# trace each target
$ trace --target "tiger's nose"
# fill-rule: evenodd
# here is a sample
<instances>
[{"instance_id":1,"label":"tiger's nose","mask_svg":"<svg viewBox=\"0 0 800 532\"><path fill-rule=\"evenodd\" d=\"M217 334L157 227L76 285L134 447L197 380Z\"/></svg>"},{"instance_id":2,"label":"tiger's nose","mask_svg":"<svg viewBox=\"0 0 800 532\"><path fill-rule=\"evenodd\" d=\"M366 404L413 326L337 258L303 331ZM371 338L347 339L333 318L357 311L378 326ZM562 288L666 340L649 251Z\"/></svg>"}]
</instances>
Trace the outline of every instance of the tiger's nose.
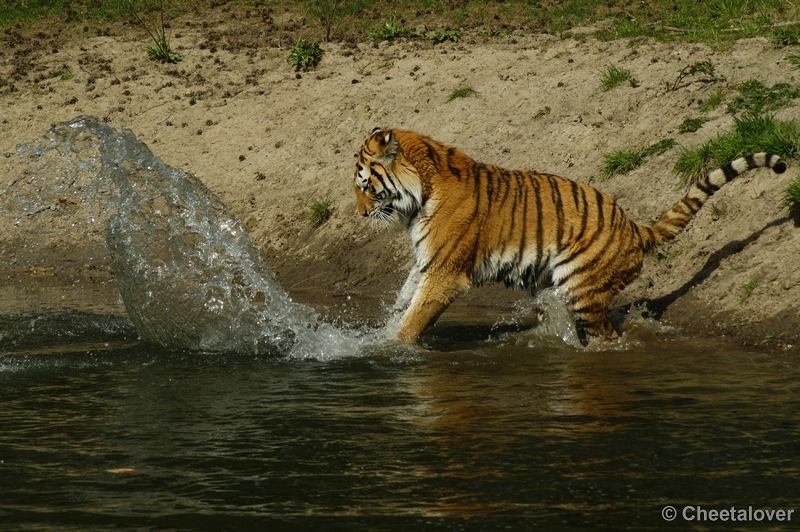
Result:
<instances>
[{"instance_id":1,"label":"tiger's nose","mask_svg":"<svg viewBox=\"0 0 800 532\"><path fill-rule=\"evenodd\" d=\"M360 214L365 217L368 217L369 215L369 211L366 209L362 209L364 210L359 209Z\"/></svg>"}]
</instances>

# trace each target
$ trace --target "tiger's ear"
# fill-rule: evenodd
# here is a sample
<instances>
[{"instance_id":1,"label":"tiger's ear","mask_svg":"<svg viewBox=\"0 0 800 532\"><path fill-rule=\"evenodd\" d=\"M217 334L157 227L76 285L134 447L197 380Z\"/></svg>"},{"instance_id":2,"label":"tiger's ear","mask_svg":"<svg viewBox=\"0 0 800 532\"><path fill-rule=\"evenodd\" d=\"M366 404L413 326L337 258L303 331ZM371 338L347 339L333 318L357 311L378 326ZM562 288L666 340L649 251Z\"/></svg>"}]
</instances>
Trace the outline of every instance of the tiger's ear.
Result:
<instances>
[{"instance_id":1,"label":"tiger's ear","mask_svg":"<svg viewBox=\"0 0 800 532\"><path fill-rule=\"evenodd\" d=\"M376 130L373 130L373 135L376 139L378 141L379 151L376 157L382 164L387 165L394 161L398 151L398 143L392 130L384 131L377 127Z\"/></svg>"}]
</instances>

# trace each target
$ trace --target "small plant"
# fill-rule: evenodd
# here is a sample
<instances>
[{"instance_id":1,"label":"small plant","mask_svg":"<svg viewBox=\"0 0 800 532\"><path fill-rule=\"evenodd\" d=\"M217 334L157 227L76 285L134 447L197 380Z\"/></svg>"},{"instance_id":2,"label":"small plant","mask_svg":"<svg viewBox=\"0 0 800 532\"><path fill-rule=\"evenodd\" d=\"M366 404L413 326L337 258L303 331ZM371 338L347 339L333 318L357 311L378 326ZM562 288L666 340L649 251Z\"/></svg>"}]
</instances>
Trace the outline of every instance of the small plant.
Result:
<instances>
[{"instance_id":1,"label":"small plant","mask_svg":"<svg viewBox=\"0 0 800 532\"><path fill-rule=\"evenodd\" d=\"M722 102L724 97L724 92L720 89L716 89L709 92L707 98L697 107L702 112L708 112L714 109L719 106Z\"/></svg>"},{"instance_id":2,"label":"small plant","mask_svg":"<svg viewBox=\"0 0 800 532\"><path fill-rule=\"evenodd\" d=\"M301 70L305 70L318 64L324 52L317 42L310 42L302 38L298 44L290 49L290 55L288 59L289 63L294 66L297 71Z\"/></svg>"},{"instance_id":3,"label":"small plant","mask_svg":"<svg viewBox=\"0 0 800 532\"><path fill-rule=\"evenodd\" d=\"M532 120L537 120L545 116L550 114L551 110L550 106L545 106L537 111L532 118Z\"/></svg>"},{"instance_id":4,"label":"small plant","mask_svg":"<svg viewBox=\"0 0 800 532\"><path fill-rule=\"evenodd\" d=\"M794 121L780 122L769 116L760 116L746 115L743 119L735 118L733 130L727 134L721 135L692 150L684 148L676 161L673 171L680 176L682 184L693 180L711 168L720 166L739 157L753 153L766 152L777 154L785 158L796 158L800 156L800 124Z\"/></svg>"},{"instance_id":5,"label":"small plant","mask_svg":"<svg viewBox=\"0 0 800 532\"><path fill-rule=\"evenodd\" d=\"M325 41L330 42L333 35L340 32L346 23L346 16L356 14L364 9L363 3L357 0L353 1L349 0L304 0L308 6L309 14L319 19L325 32Z\"/></svg>"},{"instance_id":6,"label":"small plant","mask_svg":"<svg viewBox=\"0 0 800 532\"><path fill-rule=\"evenodd\" d=\"M458 88L454 89L450 94L447 101L448 103L456 99L461 98L466 98L477 94L476 90L470 86L465 86Z\"/></svg>"},{"instance_id":7,"label":"small plant","mask_svg":"<svg viewBox=\"0 0 800 532\"><path fill-rule=\"evenodd\" d=\"M506 32L499 28L494 27L484 30L480 30L476 31L476 35L481 36L492 37L497 36L501 36L506 34Z\"/></svg>"},{"instance_id":8,"label":"small plant","mask_svg":"<svg viewBox=\"0 0 800 532\"><path fill-rule=\"evenodd\" d=\"M439 44L446 41L458 42L459 39L465 35L461 30L457 29L451 30L446 30L436 29L436 30L425 35L425 38L431 40L436 44Z\"/></svg>"},{"instance_id":9,"label":"small plant","mask_svg":"<svg viewBox=\"0 0 800 532\"><path fill-rule=\"evenodd\" d=\"M800 219L800 175L789 184L784 193L784 199L785 205L789 208L791 213L797 218Z\"/></svg>"},{"instance_id":10,"label":"small plant","mask_svg":"<svg viewBox=\"0 0 800 532\"><path fill-rule=\"evenodd\" d=\"M720 205L712 204L710 207L710 212L712 219L716 221L727 213L727 209L724 205Z\"/></svg>"},{"instance_id":11,"label":"small plant","mask_svg":"<svg viewBox=\"0 0 800 532\"><path fill-rule=\"evenodd\" d=\"M750 79L739 85L739 93L727 107L727 113L734 114L742 111L754 114L761 114L790 106L793 99L800 98L800 87L791 85L787 83L778 83L768 88L764 83L756 79Z\"/></svg>"},{"instance_id":12,"label":"small plant","mask_svg":"<svg viewBox=\"0 0 800 532\"><path fill-rule=\"evenodd\" d=\"M126 0L126 5L129 11L135 17L139 24L148 34L154 43L144 49L152 59L164 62L174 63L181 60L181 55L171 50L167 33L169 25L165 19L166 6L164 0L147 1L144 5L146 13L155 13L156 21L146 22L141 16L133 0Z\"/></svg>"},{"instance_id":13,"label":"small plant","mask_svg":"<svg viewBox=\"0 0 800 532\"><path fill-rule=\"evenodd\" d=\"M714 65L709 61L699 61L691 64L678 71L678 75L673 84L667 83L667 90L674 91L679 87L681 82L686 78L698 74L706 74L716 80Z\"/></svg>"},{"instance_id":14,"label":"small plant","mask_svg":"<svg viewBox=\"0 0 800 532\"><path fill-rule=\"evenodd\" d=\"M309 207L309 223L314 227L318 227L325 223L332 215L332 201L327 197L315 200Z\"/></svg>"},{"instance_id":15,"label":"small plant","mask_svg":"<svg viewBox=\"0 0 800 532\"><path fill-rule=\"evenodd\" d=\"M393 16L377 30L368 33L369 38L375 40L389 40L407 36L411 33L402 25L402 21L399 17Z\"/></svg>"},{"instance_id":16,"label":"small plant","mask_svg":"<svg viewBox=\"0 0 800 532\"><path fill-rule=\"evenodd\" d=\"M662 154L677 145L676 140L669 138L657 142L641 150L618 150L608 154L603 154L604 166L599 180L603 181L616 174L620 174L628 172L640 166L646 157Z\"/></svg>"},{"instance_id":17,"label":"small plant","mask_svg":"<svg viewBox=\"0 0 800 532\"><path fill-rule=\"evenodd\" d=\"M773 35L772 42L779 46L792 46L800 44L800 25L797 24L787 25L788 26L777 27L773 29Z\"/></svg>"},{"instance_id":18,"label":"small plant","mask_svg":"<svg viewBox=\"0 0 800 532\"><path fill-rule=\"evenodd\" d=\"M60 79L63 81L67 81L71 80L74 76L74 72L67 66L64 66L60 74Z\"/></svg>"},{"instance_id":19,"label":"small plant","mask_svg":"<svg viewBox=\"0 0 800 532\"><path fill-rule=\"evenodd\" d=\"M656 252L656 257L659 262L663 262L667 263L670 262L677 257L682 254L684 250L681 248L676 248L671 250L663 252Z\"/></svg>"},{"instance_id":20,"label":"small plant","mask_svg":"<svg viewBox=\"0 0 800 532\"><path fill-rule=\"evenodd\" d=\"M671 149L677 145L677 142L671 138L666 138L668 139L663 139L649 146L642 151L642 156L647 157L655 155L660 155Z\"/></svg>"},{"instance_id":21,"label":"small plant","mask_svg":"<svg viewBox=\"0 0 800 532\"><path fill-rule=\"evenodd\" d=\"M173 63L181 60L181 54L171 51L168 42L165 40L156 40L153 45L145 47L147 54L153 59L163 62L168 62Z\"/></svg>"},{"instance_id":22,"label":"small plant","mask_svg":"<svg viewBox=\"0 0 800 532\"><path fill-rule=\"evenodd\" d=\"M372 109L369 105L365 105L365 118L368 122L374 118L383 118L388 116L389 112L384 109L380 111L376 109Z\"/></svg>"},{"instance_id":23,"label":"small plant","mask_svg":"<svg viewBox=\"0 0 800 532\"><path fill-rule=\"evenodd\" d=\"M644 158L641 151L637 150L618 150L608 154L603 154L604 166L600 177L600 181L604 181L613 175L625 173L634 169L641 165Z\"/></svg>"},{"instance_id":24,"label":"small plant","mask_svg":"<svg viewBox=\"0 0 800 532\"><path fill-rule=\"evenodd\" d=\"M743 287L743 292L739 302L744 302L751 295L753 291L758 285L758 278L751 278Z\"/></svg>"},{"instance_id":25,"label":"small plant","mask_svg":"<svg viewBox=\"0 0 800 532\"><path fill-rule=\"evenodd\" d=\"M617 21L613 28L613 35L614 39L629 38L639 37L647 33L645 29L641 27L639 23L635 20L630 20L626 18Z\"/></svg>"},{"instance_id":26,"label":"small plant","mask_svg":"<svg viewBox=\"0 0 800 532\"><path fill-rule=\"evenodd\" d=\"M623 82L628 81L633 85L637 82L633 79L630 70L619 68L612 64L608 64L608 65L600 69L601 77L601 83L605 90L610 90Z\"/></svg>"},{"instance_id":27,"label":"small plant","mask_svg":"<svg viewBox=\"0 0 800 532\"><path fill-rule=\"evenodd\" d=\"M704 123L709 121L709 119L704 117L698 117L696 118L690 118L683 121L678 127L678 131L681 133L686 133L695 132L702 127Z\"/></svg>"}]
</instances>

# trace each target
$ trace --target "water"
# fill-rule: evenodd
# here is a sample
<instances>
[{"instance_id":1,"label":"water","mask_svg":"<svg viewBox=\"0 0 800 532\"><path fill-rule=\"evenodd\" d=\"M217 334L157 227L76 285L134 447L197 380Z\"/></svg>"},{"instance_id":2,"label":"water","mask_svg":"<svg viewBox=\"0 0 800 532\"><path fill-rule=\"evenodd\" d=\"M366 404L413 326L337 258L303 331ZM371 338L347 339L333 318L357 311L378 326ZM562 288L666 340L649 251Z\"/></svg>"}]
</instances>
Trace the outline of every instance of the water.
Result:
<instances>
[{"instance_id":1,"label":"water","mask_svg":"<svg viewBox=\"0 0 800 532\"><path fill-rule=\"evenodd\" d=\"M556 292L547 292L535 305L521 304L511 321L476 323L449 312L419 347L402 346L385 339L384 329L331 324L310 308L292 302L223 204L189 174L167 167L128 131L116 132L85 117L19 150L21 176L3 189L5 223L36 234L38 241L85 246L87 266L109 263L117 277L111 282L127 312L101 312L98 307L76 308L80 295L60 309L48 302L23 311L0 310L0 530L444 530L686 529L698 510L747 509L762 521L701 523L703 528L792 530L800 518L800 427L800 360L789 354L768 355L684 338L645 322L634 328L614 351L589 352L578 347ZM763 510L795 510L792 522L767 521ZM516 330L542 308L548 318L532 331ZM675 522L666 521L662 513L668 505L679 511ZM8 260L31 260L21 246Z\"/></svg>"},{"instance_id":2,"label":"water","mask_svg":"<svg viewBox=\"0 0 800 532\"><path fill-rule=\"evenodd\" d=\"M712 508L746 507L800 510L799 361L794 357L756 354L670 340L635 349L606 353L577 352L569 347L530 346L511 335L504 340L458 341L471 330L447 325L429 341L457 347L399 352L390 347L325 362L268 355L212 354L167 351L107 335L95 337L96 347L64 341L51 352L6 354L0 362L0 530L83 530L108 528L162 530L405 530L409 529L492 530L552 530L592 528L654 530L666 527L660 511L667 505ZM752 529L754 524L725 524L726 529Z\"/></svg>"}]
</instances>

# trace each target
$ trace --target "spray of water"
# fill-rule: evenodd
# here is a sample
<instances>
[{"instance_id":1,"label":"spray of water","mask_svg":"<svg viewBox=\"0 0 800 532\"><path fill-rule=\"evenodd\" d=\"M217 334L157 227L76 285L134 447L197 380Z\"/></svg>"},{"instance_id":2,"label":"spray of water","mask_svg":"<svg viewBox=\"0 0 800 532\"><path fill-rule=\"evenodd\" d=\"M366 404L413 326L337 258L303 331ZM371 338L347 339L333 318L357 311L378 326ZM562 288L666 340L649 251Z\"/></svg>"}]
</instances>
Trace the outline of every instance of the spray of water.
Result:
<instances>
[{"instance_id":1,"label":"spray of water","mask_svg":"<svg viewBox=\"0 0 800 532\"><path fill-rule=\"evenodd\" d=\"M64 217L64 227L50 229L81 235L102 232L123 303L142 340L165 347L206 351L271 352L323 359L357 353L373 334L338 329L323 321L313 309L293 302L250 241L239 220L232 216L219 199L194 176L164 163L128 130L116 131L92 117L79 117L64 127L52 130L42 139L19 148L17 154L33 166L3 190L4 197L12 196L17 207L15 224L24 223L34 214L66 204L80 206L81 215Z\"/></svg>"}]
</instances>

